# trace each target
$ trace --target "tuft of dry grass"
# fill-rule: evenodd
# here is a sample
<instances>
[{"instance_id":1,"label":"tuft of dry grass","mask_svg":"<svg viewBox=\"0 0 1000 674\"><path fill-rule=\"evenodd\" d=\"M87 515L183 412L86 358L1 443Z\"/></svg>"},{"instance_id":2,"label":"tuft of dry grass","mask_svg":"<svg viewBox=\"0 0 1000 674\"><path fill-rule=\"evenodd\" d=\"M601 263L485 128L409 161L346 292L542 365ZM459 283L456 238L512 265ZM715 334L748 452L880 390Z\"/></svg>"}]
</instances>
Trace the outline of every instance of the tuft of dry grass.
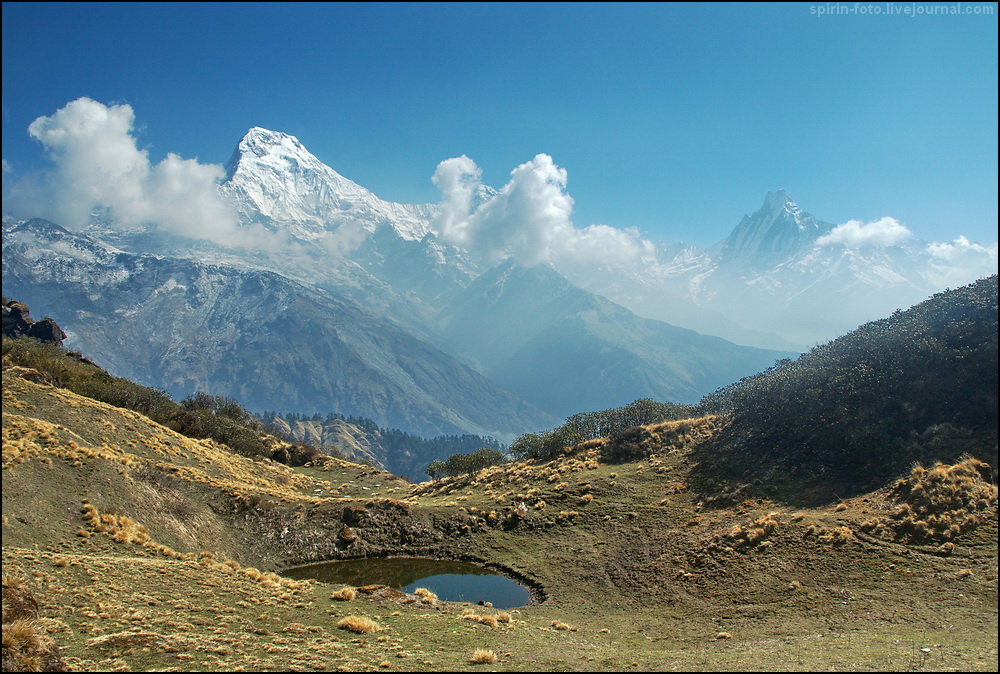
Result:
<instances>
[{"instance_id":1,"label":"tuft of dry grass","mask_svg":"<svg viewBox=\"0 0 1000 674\"><path fill-rule=\"evenodd\" d=\"M469 661L474 664L492 664L498 662L499 658L497 654L494 651L485 649L476 649L473 653Z\"/></svg>"},{"instance_id":2,"label":"tuft of dry grass","mask_svg":"<svg viewBox=\"0 0 1000 674\"><path fill-rule=\"evenodd\" d=\"M36 620L25 618L19 618L2 624L2 658L4 671L66 671L66 667L60 656L58 647Z\"/></svg>"},{"instance_id":3,"label":"tuft of dry grass","mask_svg":"<svg viewBox=\"0 0 1000 674\"><path fill-rule=\"evenodd\" d=\"M336 591L331 594L331 599L338 601L352 601L356 598L357 592L354 587L347 586Z\"/></svg>"},{"instance_id":4,"label":"tuft of dry grass","mask_svg":"<svg viewBox=\"0 0 1000 674\"><path fill-rule=\"evenodd\" d=\"M779 525L777 518L778 513L770 513L757 518L751 523L745 526L736 524L723 538L724 544L729 545L736 549L747 549L757 546L768 547L773 544L767 540L777 529Z\"/></svg>"},{"instance_id":5,"label":"tuft of dry grass","mask_svg":"<svg viewBox=\"0 0 1000 674\"><path fill-rule=\"evenodd\" d=\"M825 543L836 545L841 545L855 540L854 533L850 527L844 526L840 526L828 531L824 530L818 533L818 542Z\"/></svg>"},{"instance_id":6,"label":"tuft of dry grass","mask_svg":"<svg viewBox=\"0 0 1000 674\"><path fill-rule=\"evenodd\" d=\"M982 524L984 512L996 506L998 493L997 485L992 483L992 470L988 463L969 457L954 465L938 463L928 469L918 463L914 466L909 476L898 481L889 493L900 504L890 516L867 520L861 526L862 531L897 542L940 545L939 551L946 555L952 550L944 546L960 535L973 530Z\"/></svg>"},{"instance_id":7,"label":"tuft of dry grass","mask_svg":"<svg viewBox=\"0 0 1000 674\"><path fill-rule=\"evenodd\" d=\"M350 615L340 620L337 624L338 628L347 630L359 634L366 634L375 632L382 629L380 625L371 619L361 616Z\"/></svg>"},{"instance_id":8,"label":"tuft of dry grass","mask_svg":"<svg viewBox=\"0 0 1000 674\"><path fill-rule=\"evenodd\" d=\"M498 626L498 621L495 617L487 615L483 615L478 617L477 621L481 624L483 624L494 628Z\"/></svg>"},{"instance_id":9,"label":"tuft of dry grass","mask_svg":"<svg viewBox=\"0 0 1000 674\"><path fill-rule=\"evenodd\" d=\"M421 603L432 605L436 604L438 600L438 596L429 589L423 587L414 589L414 594L420 597Z\"/></svg>"}]
</instances>

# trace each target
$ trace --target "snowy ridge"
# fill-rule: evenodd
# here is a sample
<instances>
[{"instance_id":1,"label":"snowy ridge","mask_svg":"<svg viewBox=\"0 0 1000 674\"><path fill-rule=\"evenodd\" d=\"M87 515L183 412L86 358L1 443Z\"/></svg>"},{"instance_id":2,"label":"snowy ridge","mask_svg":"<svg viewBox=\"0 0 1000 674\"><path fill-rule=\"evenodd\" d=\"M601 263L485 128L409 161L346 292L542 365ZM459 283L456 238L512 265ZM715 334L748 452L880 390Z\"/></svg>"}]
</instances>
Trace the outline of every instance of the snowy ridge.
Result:
<instances>
[{"instance_id":1,"label":"snowy ridge","mask_svg":"<svg viewBox=\"0 0 1000 674\"><path fill-rule=\"evenodd\" d=\"M272 229L284 229L297 238L308 241L347 227L360 227L371 234L381 224L390 224L403 239L418 241L431 232L430 223L436 211L436 206L398 204L382 200L369 191L337 173L314 156L294 136L254 126L241 140L227 166L227 179L220 188L235 204L244 223L260 222Z\"/></svg>"},{"instance_id":2,"label":"snowy ridge","mask_svg":"<svg viewBox=\"0 0 1000 674\"><path fill-rule=\"evenodd\" d=\"M759 269L779 264L832 229L834 225L821 222L799 208L783 190L767 193L762 207L751 216L745 216L730 235L722 241L714 260L720 264Z\"/></svg>"}]
</instances>

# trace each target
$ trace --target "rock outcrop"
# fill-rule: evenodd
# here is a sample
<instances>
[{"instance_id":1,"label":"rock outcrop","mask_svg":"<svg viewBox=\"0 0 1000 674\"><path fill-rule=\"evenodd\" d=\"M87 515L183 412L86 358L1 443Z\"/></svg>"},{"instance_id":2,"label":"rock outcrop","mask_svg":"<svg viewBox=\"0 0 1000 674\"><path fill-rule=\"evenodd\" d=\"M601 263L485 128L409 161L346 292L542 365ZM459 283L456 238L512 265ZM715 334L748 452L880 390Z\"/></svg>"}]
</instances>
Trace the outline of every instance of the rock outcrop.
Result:
<instances>
[{"instance_id":1,"label":"rock outcrop","mask_svg":"<svg viewBox=\"0 0 1000 674\"><path fill-rule=\"evenodd\" d=\"M2 333L4 337L29 336L44 342L54 343L61 346L63 341L67 336L53 319L48 317L36 322L30 316L29 308L26 304L3 297L2 310Z\"/></svg>"}]
</instances>

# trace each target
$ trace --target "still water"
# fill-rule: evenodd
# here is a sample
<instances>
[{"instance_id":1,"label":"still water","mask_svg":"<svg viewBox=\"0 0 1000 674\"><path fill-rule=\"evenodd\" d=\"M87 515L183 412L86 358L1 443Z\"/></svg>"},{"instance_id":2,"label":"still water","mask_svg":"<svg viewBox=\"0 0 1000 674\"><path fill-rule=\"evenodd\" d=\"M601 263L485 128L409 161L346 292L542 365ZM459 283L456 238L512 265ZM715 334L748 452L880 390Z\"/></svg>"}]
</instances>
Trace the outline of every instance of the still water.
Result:
<instances>
[{"instance_id":1,"label":"still water","mask_svg":"<svg viewBox=\"0 0 1000 674\"><path fill-rule=\"evenodd\" d=\"M507 609L527 605L530 600L530 593L525 587L507 577L472 563L418 558L368 558L306 565L284 570L283 575L296 579L311 578L325 583L358 586L381 584L409 593L419 587L427 588L436 594L440 600L459 602L491 602L495 608Z\"/></svg>"}]
</instances>

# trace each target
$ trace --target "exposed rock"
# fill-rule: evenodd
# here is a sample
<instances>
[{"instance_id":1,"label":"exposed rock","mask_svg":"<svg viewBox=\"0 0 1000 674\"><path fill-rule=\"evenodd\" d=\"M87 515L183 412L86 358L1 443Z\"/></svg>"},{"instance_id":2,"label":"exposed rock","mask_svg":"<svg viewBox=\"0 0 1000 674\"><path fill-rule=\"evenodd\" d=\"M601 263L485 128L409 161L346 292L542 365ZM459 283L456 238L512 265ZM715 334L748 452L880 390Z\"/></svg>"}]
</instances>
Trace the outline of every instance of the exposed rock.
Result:
<instances>
[{"instance_id":1,"label":"exposed rock","mask_svg":"<svg viewBox=\"0 0 1000 674\"><path fill-rule=\"evenodd\" d=\"M15 337L19 335L26 334L32 322L28 308L25 304L4 298L2 309L2 332L4 337Z\"/></svg>"},{"instance_id":2,"label":"exposed rock","mask_svg":"<svg viewBox=\"0 0 1000 674\"><path fill-rule=\"evenodd\" d=\"M339 539L348 544L353 543L358 540L358 536L350 527L345 524L342 528L339 534Z\"/></svg>"},{"instance_id":3,"label":"exposed rock","mask_svg":"<svg viewBox=\"0 0 1000 674\"><path fill-rule=\"evenodd\" d=\"M54 343L61 346L63 341L67 336L52 318L47 317L37 322L31 319L28 307L23 303L5 298L2 307L2 332L5 337L29 336L44 342Z\"/></svg>"}]
</instances>

